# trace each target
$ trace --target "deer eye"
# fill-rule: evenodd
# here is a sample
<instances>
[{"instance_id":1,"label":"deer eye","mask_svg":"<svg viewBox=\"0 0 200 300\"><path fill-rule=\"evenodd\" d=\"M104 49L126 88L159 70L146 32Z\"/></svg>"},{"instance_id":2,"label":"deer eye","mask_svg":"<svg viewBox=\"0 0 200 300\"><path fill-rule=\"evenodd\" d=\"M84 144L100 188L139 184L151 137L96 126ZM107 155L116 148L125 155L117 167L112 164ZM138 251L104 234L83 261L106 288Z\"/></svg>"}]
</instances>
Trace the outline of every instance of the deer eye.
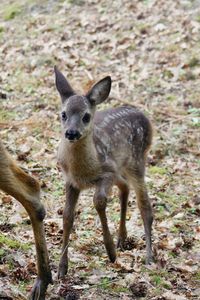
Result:
<instances>
[{"instance_id":1,"label":"deer eye","mask_svg":"<svg viewBox=\"0 0 200 300\"><path fill-rule=\"evenodd\" d=\"M86 113L83 117L82 119L84 123L89 123L91 118L91 115L88 113Z\"/></svg>"},{"instance_id":2,"label":"deer eye","mask_svg":"<svg viewBox=\"0 0 200 300\"><path fill-rule=\"evenodd\" d=\"M65 112L62 112L61 115L62 120L65 121L67 120L67 116Z\"/></svg>"}]
</instances>

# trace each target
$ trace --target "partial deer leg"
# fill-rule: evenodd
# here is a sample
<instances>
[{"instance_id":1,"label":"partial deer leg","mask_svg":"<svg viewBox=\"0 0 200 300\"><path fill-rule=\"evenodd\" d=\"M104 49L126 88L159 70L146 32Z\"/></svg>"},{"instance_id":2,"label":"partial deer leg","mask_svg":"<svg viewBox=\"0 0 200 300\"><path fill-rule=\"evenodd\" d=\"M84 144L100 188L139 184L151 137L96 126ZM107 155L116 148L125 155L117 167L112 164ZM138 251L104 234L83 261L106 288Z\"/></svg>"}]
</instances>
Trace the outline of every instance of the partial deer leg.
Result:
<instances>
[{"instance_id":1,"label":"partial deer leg","mask_svg":"<svg viewBox=\"0 0 200 300\"><path fill-rule=\"evenodd\" d=\"M48 284L52 282L51 272L50 270L49 261L46 243L45 237L45 233L43 220L45 216L45 210L43 206L39 200L36 202L31 202L27 203L23 201L20 201L27 211L30 217L34 234L37 259L38 276L32 290L30 297L31 300L45 300L45 294Z\"/></svg>"},{"instance_id":2,"label":"partial deer leg","mask_svg":"<svg viewBox=\"0 0 200 300\"><path fill-rule=\"evenodd\" d=\"M107 253L111 262L114 262L116 259L116 252L114 243L108 227L106 213L107 200L107 196L109 191L112 186L112 184L109 179L101 181L96 188L96 190L93 201L94 201L94 205L99 215L103 231L103 238Z\"/></svg>"},{"instance_id":3,"label":"partial deer leg","mask_svg":"<svg viewBox=\"0 0 200 300\"><path fill-rule=\"evenodd\" d=\"M49 262L46 244L45 237L44 225L42 221L44 216L45 216L45 212L41 206L41 211L39 212L40 218L39 220L38 217L38 211L37 214L37 218L35 214L35 216L29 214L31 219L35 239L37 258L37 260L38 276L33 288L32 291L30 298L32 300L44 300L45 298L45 294L47 287L49 283L52 283L51 270L50 272Z\"/></svg>"},{"instance_id":4,"label":"partial deer leg","mask_svg":"<svg viewBox=\"0 0 200 300\"><path fill-rule=\"evenodd\" d=\"M0 188L4 191L16 198L25 208L31 220L32 225L34 234L36 248L38 276L32 291L30 298L32 300L45 300L45 294L48 284L52 282L51 271L50 271L48 254L47 249L45 238L45 234L43 220L45 216L45 210L40 200L40 187L38 182L33 178L27 174L14 163L1 144L0 145L0 149L1 159L0 163L1 167L0 174Z\"/></svg>"},{"instance_id":5,"label":"partial deer leg","mask_svg":"<svg viewBox=\"0 0 200 300\"><path fill-rule=\"evenodd\" d=\"M80 193L80 191L72 186L67 184L66 187L66 198L65 207L63 213L63 240L62 253L59 265L58 274L58 278L64 278L64 277L68 270L68 247L70 234L73 226L75 211L76 204Z\"/></svg>"},{"instance_id":6,"label":"partial deer leg","mask_svg":"<svg viewBox=\"0 0 200 300\"><path fill-rule=\"evenodd\" d=\"M137 200L138 205L142 217L145 231L146 243L146 264L150 264L153 260L152 247L151 234L152 228L153 216L152 207L148 196L146 187L143 178L137 178L134 180L134 184Z\"/></svg>"},{"instance_id":7,"label":"partial deer leg","mask_svg":"<svg viewBox=\"0 0 200 300\"><path fill-rule=\"evenodd\" d=\"M117 246L119 248L122 250L124 249L124 243L127 236L126 223L127 204L128 203L129 187L125 184L118 184L118 186L120 190L120 196L119 194L120 200L120 204L121 208L120 215L120 221L118 237Z\"/></svg>"}]
</instances>

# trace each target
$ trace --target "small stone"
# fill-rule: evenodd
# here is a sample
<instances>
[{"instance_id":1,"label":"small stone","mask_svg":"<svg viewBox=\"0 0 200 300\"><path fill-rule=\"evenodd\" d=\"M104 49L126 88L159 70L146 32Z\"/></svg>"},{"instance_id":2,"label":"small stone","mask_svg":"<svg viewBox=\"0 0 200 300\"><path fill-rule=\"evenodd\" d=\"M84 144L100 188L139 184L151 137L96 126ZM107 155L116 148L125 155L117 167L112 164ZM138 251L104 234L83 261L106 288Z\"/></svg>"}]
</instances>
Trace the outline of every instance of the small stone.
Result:
<instances>
[{"instance_id":1,"label":"small stone","mask_svg":"<svg viewBox=\"0 0 200 300\"><path fill-rule=\"evenodd\" d=\"M163 23L159 23L155 25L155 30L158 31L163 31L167 28Z\"/></svg>"}]
</instances>

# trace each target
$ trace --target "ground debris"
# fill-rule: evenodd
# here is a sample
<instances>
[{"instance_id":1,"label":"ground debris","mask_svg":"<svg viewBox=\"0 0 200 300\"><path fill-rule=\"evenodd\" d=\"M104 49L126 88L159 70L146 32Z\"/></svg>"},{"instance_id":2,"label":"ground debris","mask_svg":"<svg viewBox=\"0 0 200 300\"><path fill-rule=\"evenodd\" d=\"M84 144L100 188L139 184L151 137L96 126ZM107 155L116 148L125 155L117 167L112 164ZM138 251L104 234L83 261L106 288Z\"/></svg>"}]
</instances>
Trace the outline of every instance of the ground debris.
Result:
<instances>
[{"instance_id":1,"label":"ground debris","mask_svg":"<svg viewBox=\"0 0 200 300\"><path fill-rule=\"evenodd\" d=\"M199 55L200 35L200 9L196 1L133 1L127 0L105 1L90 0L60 1L47 0L43 2L23 0L13 1L1 0L0 17L0 63L1 67L0 82L0 123L1 139L13 157L17 159L21 167L39 180L42 188L41 200L46 209L45 228L52 269L54 276L54 285L48 286L47 299L56 300L65 297L78 297L84 300L127 300L136 298L134 291L145 299L165 300L169 298L178 297L197 299L199 295L200 245L199 152L200 104L200 59ZM152 146L147 158L146 181L154 212L153 235L153 245L155 256L155 264L145 266L145 244L144 231L134 191L130 193L127 216L127 233L129 237L125 243L123 251L117 250L117 258L115 263L109 262L103 243L101 226L93 205L94 190L83 191L78 203L69 248L69 268L65 283L57 280L57 270L62 247L62 219L65 196L64 181L57 163L57 150L60 137L60 100L55 88L53 70L55 64L61 69L77 92L86 91L93 83L107 75L112 76L112 89L109 99L100 109L129 104L137 106L150 118L154 130ZM13 198L0 191L0 285L7 296L15 300L26 299L36 277L34 238L29 218ZM114 187L108 206L108 222L116 243L120 216L119 207L118 190ZM136 284L132 291L128 286Z\"/></svg>"}]
</instances>

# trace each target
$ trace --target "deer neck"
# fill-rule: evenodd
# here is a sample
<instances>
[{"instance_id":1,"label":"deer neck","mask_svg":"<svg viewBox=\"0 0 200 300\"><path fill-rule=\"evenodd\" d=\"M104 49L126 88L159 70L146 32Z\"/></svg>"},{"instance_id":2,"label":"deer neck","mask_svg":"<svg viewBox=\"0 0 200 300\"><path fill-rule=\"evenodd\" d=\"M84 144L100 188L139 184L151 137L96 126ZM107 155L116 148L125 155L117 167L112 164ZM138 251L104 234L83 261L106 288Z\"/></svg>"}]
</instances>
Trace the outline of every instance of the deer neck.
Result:
<instances>
[{"instance_id":1,"label":"deer neck","mask_svg":"<svg viewBox=\"0 0 200 300\"><path fill-rule=\"evenodd\" d=\"M60 145L59 154L59 160L61 164L62 168L72 180L74 182L78 185L82 186L82 182L85 187L90 185L93 182L97 180L100 175L101 171L101 166L98 157L97 152L95 147L92 133L74 143L71 143L63 137ZM77 183L80 182L80 184Z\"/></svg>"},{"instance_id":2,"label":"deer neck","mask_svg":"<svg viewBox=\"0 0 200 300\"><path fill-rule=\"evenodd\" d=\"M96 163L96 160L98 163L97 152L94 143L92 135L92 133L84 138L74 143L72 143L68 142L69 158L70 156L71 162L77 161L76 162L80 164L84 164L88 166L88 167L92 164Z\"/></svg>"}]
</instances>

